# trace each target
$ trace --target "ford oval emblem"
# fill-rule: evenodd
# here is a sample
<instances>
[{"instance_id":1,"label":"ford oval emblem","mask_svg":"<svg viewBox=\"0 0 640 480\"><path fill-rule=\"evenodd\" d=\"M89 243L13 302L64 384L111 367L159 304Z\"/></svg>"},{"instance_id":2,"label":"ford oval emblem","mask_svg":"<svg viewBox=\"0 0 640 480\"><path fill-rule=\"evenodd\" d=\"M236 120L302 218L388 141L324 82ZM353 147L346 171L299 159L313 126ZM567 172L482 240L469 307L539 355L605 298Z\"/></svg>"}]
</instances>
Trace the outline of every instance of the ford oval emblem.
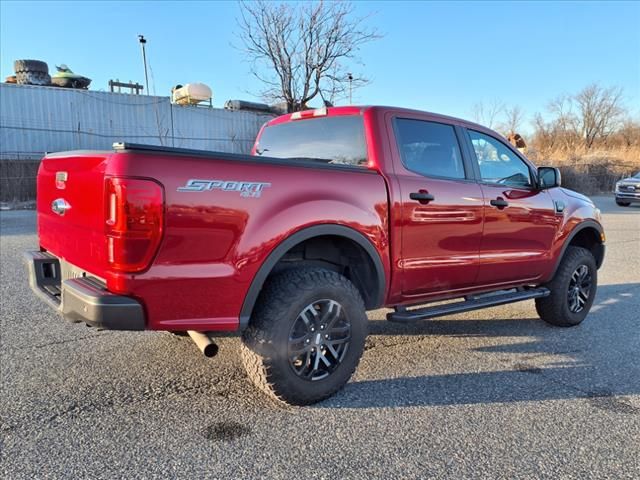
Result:
<instances>
[{"instance_id":1,"label":"ford oval emblem","mask_svg":"<svg viewBox=\"0 0 640 480\"><path fill-rule=\"evenodd\" d=\"M68 210L72 207L71 206L65 199L61 198L54 200L51 204L51 208L53 212L61 216L63 216L66 212Z\"/></svg>"}]
</instances>

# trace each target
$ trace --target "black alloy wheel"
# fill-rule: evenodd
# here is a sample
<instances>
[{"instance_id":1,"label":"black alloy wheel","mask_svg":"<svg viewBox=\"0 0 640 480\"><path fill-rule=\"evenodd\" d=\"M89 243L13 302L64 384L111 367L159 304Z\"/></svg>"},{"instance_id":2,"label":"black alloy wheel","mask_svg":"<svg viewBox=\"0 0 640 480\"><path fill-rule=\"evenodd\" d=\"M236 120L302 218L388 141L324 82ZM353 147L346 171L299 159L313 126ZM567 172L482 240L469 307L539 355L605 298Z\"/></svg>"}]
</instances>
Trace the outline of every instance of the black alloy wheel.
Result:
<instances>
[{"instance_id":1,"label":"black alloy wheel","mask_svg":"<svg viewBox=\"0 0 640 480\"><path fill-rule=\"evenodd\" d=\"M323 379L331 375L344 359L349 347L351 336L351 325L340 303L333 300L323 299L307 305L297 317L291 328L288 346L288 355L290 364L297 376L306 380L314 381Z\"/></svg>"}]
</instances>

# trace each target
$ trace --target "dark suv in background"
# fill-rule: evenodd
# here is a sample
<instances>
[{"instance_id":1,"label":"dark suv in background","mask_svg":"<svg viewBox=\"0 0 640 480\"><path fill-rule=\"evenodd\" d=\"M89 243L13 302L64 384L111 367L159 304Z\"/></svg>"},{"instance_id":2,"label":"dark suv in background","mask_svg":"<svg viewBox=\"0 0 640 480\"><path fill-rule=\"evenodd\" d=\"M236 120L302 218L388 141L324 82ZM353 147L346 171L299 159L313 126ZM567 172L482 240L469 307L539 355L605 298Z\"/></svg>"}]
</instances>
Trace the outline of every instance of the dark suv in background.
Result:
<instances>
[{"instance_id":1,"label":"dark suv in background","mask_svg":"<svg viewBox=\"0 0 640 480\"><path fill-rule=\"evenodd\" d=\"M635 202L640 203L640 171L630 177L617 181L615 187L615 197L617 205L626 207Z\"/></svg>"}]
</instances>

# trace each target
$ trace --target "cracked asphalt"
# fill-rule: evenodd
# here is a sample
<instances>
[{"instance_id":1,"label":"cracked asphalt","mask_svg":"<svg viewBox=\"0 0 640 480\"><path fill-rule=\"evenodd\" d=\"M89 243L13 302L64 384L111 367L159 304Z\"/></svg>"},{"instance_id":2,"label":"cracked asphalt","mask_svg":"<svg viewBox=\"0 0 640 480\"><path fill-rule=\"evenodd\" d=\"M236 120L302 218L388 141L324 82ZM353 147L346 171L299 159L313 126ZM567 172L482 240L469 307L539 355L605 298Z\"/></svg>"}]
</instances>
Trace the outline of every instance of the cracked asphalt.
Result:
<instances>
[{"instance_id":1,"label":"cracked asphalt","mask_svg":"<svg viewBox=\"0 0 640 480\"><path fill-rule=\"evenodd\" d=\"M73 478L384 478L607 478L640 478L640 207L618 208L611 198L597 196L608 238L605 264L599 273L599 291L591 313L581 326L570 329L551 328L536 318L533 301L499 307L406 326L384 322L385 310L370 312L370 335L360 367L346 388L330 399L312 407L286 408L275 405L249 385L239 360L237 338L221 339L219 356L206 360L189 339L165 333L136 333L99 331L63 321L30 293L20 256L22 251L36 247L35 214L29 211L1 212L0 435L0 478Z\"/></svg>"}]
</instances>

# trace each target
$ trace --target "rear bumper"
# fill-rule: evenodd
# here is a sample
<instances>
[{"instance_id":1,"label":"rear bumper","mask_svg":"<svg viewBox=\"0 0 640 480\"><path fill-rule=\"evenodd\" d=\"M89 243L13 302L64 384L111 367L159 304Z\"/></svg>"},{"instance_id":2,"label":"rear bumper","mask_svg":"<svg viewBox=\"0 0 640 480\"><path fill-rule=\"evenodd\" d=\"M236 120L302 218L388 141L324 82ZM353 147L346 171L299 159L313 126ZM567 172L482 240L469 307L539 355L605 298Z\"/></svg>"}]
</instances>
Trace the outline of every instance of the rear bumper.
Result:
<instances>
[{"instance_id":1,"label":"rear bumper","mask_svg":"<svg viewBox=\"0 0 640 480\"><path fill-rule=\"evenodd\" d=\"M61 266L58 258L46 252L32 251L24 253L24 257L27 267L31 289L42 299L67 319L73 322L83 322L95 327L114 330L145 330L145 316L143 306L136 299L110 293L101 281L93 277L87 276L62 280Z\"/></svg>"}]
</instances>

